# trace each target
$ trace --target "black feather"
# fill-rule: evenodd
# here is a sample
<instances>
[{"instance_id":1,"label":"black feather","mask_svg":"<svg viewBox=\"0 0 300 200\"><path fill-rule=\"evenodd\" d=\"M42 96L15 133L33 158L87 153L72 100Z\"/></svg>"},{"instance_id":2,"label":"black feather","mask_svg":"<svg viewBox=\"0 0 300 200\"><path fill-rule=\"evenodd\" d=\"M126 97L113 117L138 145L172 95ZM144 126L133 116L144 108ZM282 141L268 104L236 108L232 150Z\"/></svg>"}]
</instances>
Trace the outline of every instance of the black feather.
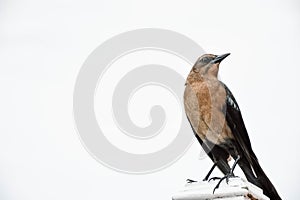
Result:
<instances>
[{"instance_id":1,"label":"black feather","mask_svg":"<svg viewBox=\"0 0 300 200\"><path fill-rule=\"evenodd\" d=\"M248 180L259 187L263 189L264 194L265 194L272 200L279 200L281 199L272 183L266 175L260 165L257 158L252 149L250 139L247 132L241 113L240 109L233 95L227 86L223 83L224 87L226 91L226 118L227 124L230 128L235 140L235 143L238 153L241 157L241 159L238 164L244 172ZM252 168L253 168L256 175L254 175Z\"/></svg>"}]
</instances>

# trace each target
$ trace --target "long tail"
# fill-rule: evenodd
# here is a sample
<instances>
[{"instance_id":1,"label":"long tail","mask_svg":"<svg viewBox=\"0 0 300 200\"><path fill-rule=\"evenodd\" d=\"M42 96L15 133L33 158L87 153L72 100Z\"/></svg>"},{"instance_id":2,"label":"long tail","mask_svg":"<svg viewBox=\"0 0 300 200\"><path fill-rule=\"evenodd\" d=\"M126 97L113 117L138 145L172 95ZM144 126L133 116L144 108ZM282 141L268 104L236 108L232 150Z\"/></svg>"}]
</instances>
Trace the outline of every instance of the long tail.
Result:
<instances>
[{"instance_id":1,"label":"long tail","mask_svg":"<svg viewBox=\"0 0 300 200\"><path fill-rule=\"evenodd\" d=\"M281 200L281 198L277 192L275 188L267 176L264 172L259 163L258 160L253 151L251 153L251 159L252 163L251 163L257 177L257 180L261 187L262 187L264 194L268 196L271 200Z\"/></svg>"}]
</instances>

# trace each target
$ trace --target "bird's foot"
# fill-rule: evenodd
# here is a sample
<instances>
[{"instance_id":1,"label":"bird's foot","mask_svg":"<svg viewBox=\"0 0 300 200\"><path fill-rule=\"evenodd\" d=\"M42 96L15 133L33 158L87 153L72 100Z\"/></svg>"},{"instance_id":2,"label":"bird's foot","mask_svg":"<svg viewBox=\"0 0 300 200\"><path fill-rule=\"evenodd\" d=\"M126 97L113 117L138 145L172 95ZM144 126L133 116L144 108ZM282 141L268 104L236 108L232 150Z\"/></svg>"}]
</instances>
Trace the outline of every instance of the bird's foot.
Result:
<instances>
[{"instance_id":1,"label":"bird's foot","mask_svg":"<svg viewBox=\"0 0 300 200\"><path fill-rule=\"evenodd\" d=\"M237 164L240 159L240 156L238 155L229 173L228 172L225 176L221 178L215 187L213 191L213 195L216 189L218 189L221 183L225 178L226 180L227 185L229 181L229 178L233 178L238 177L233 174L235 173L233 173L235 168Z\"/></svg>"},{"instance_id":2,"label":"bird's foot","mask_svg":"<svg viewBox=\"0 0 300 200\"><path fill-rule=\"evenodd\" d=\"M220 180L222 178L220 177L212 177L207 181L210 182L212 180Z\"/></svg>"},{"instance_id":3,"label":"bird's foot","mask_svg":"<svg viewBox=\"0 0 300 200\"><path fill-rule=\"evenodd\" d=\"M229 181L229 178L235 178L239 176L236 176L232 173L231 172L225 175L225 176L221 178L217 177L212 177L215 178L220 179L216 186L215 187L213 191L213 195L214 194L216 189L218 189L222 181L226 179L226 181L227 185Z\"/></svg>"},{"instance_id":4,"label":"bird's foot","mask_svg":"<svg viewBox=\"0 0 300 200\"><path fill-rule=\"evenodd\" d=\"M190 179L185 180L188 182L186 183L190 183L197 182L197 181Z\"/></svg>"}]
</instances>

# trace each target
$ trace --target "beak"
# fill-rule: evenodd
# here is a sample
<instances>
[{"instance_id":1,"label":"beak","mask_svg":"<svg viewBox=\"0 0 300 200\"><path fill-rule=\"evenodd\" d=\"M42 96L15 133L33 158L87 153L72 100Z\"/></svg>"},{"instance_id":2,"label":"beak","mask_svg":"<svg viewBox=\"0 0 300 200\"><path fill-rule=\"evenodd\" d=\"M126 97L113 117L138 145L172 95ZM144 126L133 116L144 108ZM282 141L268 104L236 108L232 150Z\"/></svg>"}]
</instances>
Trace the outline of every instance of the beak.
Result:
<instances>
[{"instance_id":1,"label":"beak","mask_svg":"<svg viewBox=\"0 0 300 200\"><path fill-rule=\"evenodd\" d=\"M227 54L220 55L213 59L213 60L210 62L214 64L215 63L219 63L223 60L228 56L231 54L229 53L225 53Z\"/></svg>"}]
</instances>

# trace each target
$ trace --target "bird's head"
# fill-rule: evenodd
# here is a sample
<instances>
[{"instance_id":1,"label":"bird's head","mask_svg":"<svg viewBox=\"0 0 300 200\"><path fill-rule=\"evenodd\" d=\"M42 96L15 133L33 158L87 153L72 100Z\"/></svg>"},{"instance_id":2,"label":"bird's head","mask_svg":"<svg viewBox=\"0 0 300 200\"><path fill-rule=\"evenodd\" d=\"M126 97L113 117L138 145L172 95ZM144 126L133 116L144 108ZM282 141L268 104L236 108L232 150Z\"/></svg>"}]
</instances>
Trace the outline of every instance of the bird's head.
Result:
<instances>
[{"instance_id":1,"label":"bird's head","mask_svg":"<svg viewBox=\"0 0 300 200\"><path fill-rule=\"evenodd\" d=\"M229 53L221 55L219 55L219 56L211 54L205 54L203 55L197 60L192 69L195 73L200 73L200 75L205 76L213 76L217 77L219 69L219 66L222 60L226 58L226 57L231 54Z\"/></svg>"}]
</instances>

